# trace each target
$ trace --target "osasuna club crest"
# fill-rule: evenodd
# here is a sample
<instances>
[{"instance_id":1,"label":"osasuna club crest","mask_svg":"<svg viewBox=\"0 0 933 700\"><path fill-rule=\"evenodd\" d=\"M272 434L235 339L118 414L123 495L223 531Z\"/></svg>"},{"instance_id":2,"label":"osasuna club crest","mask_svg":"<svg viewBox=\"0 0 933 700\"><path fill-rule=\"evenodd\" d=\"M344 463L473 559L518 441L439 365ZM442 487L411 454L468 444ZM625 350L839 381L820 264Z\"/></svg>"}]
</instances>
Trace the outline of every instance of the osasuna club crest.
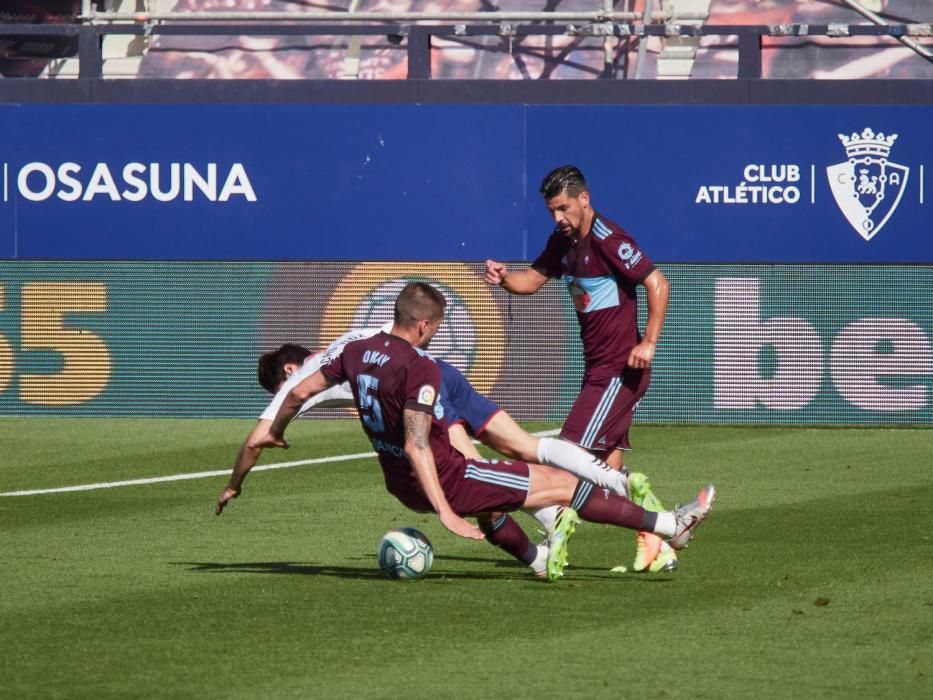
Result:
<instances>
[{"instance_id":1,"label":"osasuna club crest","mask_svg":"<svg viewBox=\"0 0 933 700\"><path fill-rule=\"evenodd\" d=\"M868 242L883 228L894 212L900 202L905 189L910 168L887 160L897 134L876 133L868 126L860 133L853 133L849 136L840 134L839 138L845 149L848 160L828 167L827 173L831 190L840 209L854 229Z\"/></svg>"}]
</instances>

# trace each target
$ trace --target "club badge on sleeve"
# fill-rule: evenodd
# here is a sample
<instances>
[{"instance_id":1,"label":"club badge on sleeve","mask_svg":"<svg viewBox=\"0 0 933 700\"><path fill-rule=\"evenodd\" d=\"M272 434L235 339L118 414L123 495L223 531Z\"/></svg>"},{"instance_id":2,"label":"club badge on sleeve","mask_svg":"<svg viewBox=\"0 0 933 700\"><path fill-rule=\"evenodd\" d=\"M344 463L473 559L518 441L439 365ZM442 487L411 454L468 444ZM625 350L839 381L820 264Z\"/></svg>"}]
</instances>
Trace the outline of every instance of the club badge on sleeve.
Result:
<instances>
[{"instance_id":1,"label":"club badge on sleeve","mask_svg":"<svg viewBox=\"0 0 933 700\"><path fill-rule=\"evenodd\" d=\"M419 389L418 394L417 402L424 405L431 406L434 402L436 393L434 387L430 385L424 385Z\"/></svg>"}]
</instances>

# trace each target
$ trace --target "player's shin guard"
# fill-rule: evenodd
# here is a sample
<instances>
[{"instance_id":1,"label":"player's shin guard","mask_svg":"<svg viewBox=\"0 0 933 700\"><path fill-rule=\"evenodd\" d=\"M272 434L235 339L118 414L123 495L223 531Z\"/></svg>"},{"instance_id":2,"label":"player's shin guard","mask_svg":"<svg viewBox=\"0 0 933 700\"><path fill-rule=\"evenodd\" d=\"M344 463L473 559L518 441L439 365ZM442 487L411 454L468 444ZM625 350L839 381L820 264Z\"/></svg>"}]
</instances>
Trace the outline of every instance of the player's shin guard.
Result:
<instances>
[{"instance_id":1,"label":"player's shin guard","mask_svg":"<svg viewBox=\"0 0 933 700\"><path fill-rule=\"evenodd\" d=\"M654 531L658 515L645 510L628 499L611 492L596 488L593 484L584 481L579 483L572 497L570 505L579 515L582 519L592 522L610 524L637 530Z\"/></svg>"},{"instance_id":2,"label":"player's shin guard","mask_svg":"<svg viewBox=\"0 0 933 700\"><path fill-rule=\"evenodd\" d=\"M547 438L541 438L538 443L538 461L543 464L554 466L569 472L581 479L588 481L599 487L612 490L621 495L628 495L628 472L623 468L617 472L597 458L576 445L561 439Z\"/></svg>"},{"instance_id":3,"label":"player's shin guard","mask_svg":"<svg viewBox=\"0 0 933 700\"><path fill-rule=\"evenodd\" d=\"M507 514L503 514L489 521L481 520L477 523L486 536L487 541L508 553L525 564L531 564L535 559L538 553L537 547L531 543L528 537L516 521Z\"/></svg>"}]
</instances>

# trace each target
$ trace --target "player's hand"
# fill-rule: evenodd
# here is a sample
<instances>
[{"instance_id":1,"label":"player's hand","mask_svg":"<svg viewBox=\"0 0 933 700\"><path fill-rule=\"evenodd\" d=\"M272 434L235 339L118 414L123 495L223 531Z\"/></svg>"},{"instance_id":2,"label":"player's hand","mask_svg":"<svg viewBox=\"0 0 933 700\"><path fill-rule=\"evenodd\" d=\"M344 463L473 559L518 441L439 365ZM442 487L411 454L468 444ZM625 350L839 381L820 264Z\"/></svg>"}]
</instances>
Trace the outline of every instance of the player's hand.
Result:
<instances>
[{"instance_id":1,"label":"player's hand","mask_svg":"<svg viewBox=\"0 0 933 700\"><path fill-rule=\"evenodd\" d=\"M484 280L489 284L500 285L508 274L507 268L505 264L492 260L486 260L486 271L484 275Z\"/></svg>"},{"instance_id":2,"label":"player's hand","mask_svg":"<svg viewBox=\"0 0 933 700\"><path fill-rule=\"evenodd\" d=\"M656 343L644 340L634 347L630 353L627 362L628 366L637 369L645 369L650 367L656 351Z\"/></svg>"},{"instance_id":3,"label":"player's hand","mask_svg":"<svg viewBox=\"0 0 933 700\"><path fill-rule=\"evenodd\" d=\"M277 448L288 449L289 445L286 440L282 437L275 436L267 432L265 435L249 443L248 442L248 447L256 449Z\"/></svg>"},{"instance_id":4,"label":"player's hand","mask_svg":"<svg viewBox=\"0 0 933 700\"><path fill-rule=\"evenodd\" d=\"M215 514L220 515L228 502L239 496L241 492L240 488L233 489L228 486L224 488L219 497L215 509Z\"/></svg>"},{"instance_id":5,"label":"player's hand","mask_svg":"<svg viewBox=\"0 0 933 700\"><path fill-rule=\"evenodd\" d=\"M452 512L439 514L439 518L442 524L449 530L455 534L465 538L477 540L485 539L485 536L480 529Z\"/></svg>"}]
</instances>

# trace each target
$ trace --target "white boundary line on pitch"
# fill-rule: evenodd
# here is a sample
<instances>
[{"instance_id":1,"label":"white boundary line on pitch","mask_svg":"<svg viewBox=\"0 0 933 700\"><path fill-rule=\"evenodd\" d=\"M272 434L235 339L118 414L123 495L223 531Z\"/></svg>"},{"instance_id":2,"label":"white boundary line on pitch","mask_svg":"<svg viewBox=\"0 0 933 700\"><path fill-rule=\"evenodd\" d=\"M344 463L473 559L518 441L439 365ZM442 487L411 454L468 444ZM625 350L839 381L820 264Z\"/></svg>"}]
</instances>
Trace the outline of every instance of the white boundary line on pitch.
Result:
<instances>
[{"instance_id":1,"label":"white boundary line on pitch","mask_svg":"<svg viewBox=\"0 0 933 700\"><path fill-rule=\"evenodd\" d=\"M224 469L180 474L158 477L144 478L121 481L94 483L45 489L25 490L0 493L0 497L27 496L69 492L86 491L141 485L206 478L229 475L232 469ZM251 472L267 471L309 465L331 463L376 457L376 452L367 452L269 464L254 467ZM541 437L546 437L558 434L560 430L547 430L531 434Z\"/></svg>"}]
</instances>

